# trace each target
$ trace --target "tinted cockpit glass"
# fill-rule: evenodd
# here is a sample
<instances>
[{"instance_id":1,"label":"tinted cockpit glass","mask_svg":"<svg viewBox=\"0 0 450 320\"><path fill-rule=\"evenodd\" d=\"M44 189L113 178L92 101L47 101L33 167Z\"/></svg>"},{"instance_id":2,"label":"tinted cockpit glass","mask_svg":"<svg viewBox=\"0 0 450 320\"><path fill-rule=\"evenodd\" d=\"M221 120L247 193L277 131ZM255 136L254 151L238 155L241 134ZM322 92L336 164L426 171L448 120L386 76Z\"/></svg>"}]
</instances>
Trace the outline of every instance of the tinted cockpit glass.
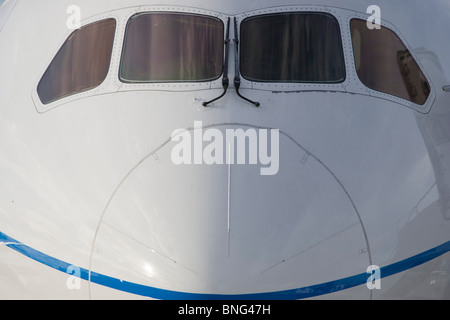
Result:
<instances>
[{"instance_id":1,"label":"tinted cockpit glass","mask_svg":"<svg viewBox=\"0 0 450 320\"><path fill-rule=\"evenodd\" d=\"M42 103L47 104L74 94L80 93L94 88L100 85L105 79L109 70L116 26L116 19L106 19L82 27L71 34L56 55L41 79L38 85L37 91Z\"/></svg>"},{"instance_id":2,"label":"tinted cockpit glass","mask_svg":"<svg viewBox=\"0 0 450 320\"><path fill-rule=\"evenodd\" d=\"M216 18L198 15L173 13L143 13L131 17L127 27L120 70L120 79L125 82L139 82L206 81L216 79L222 74L224 45L224 26L222 21Z\"/></svg>"},{"instance_id":3,"label":"tinted cockpit glass","mask_svg":"<svg viewBox=\"0 0 450 320\"><path fill-rule=\"evenodd\" d=\"M332 15L320 13L284 13L252 17L243 21L241 25L241 58L241 73L244 78L255 81L286 82L342 82L345 78L345 67L339 23Z\"/></svg>"},{"instance_id":4,"label":"tinted cockpit glass","mask_svg":"<svg viewBox=\"0 0 450 320\"><path fill-rule=\"evenodd\" d=\"M357 19L351 20L351 30L356 69L361 82L371 89L398 97L422 105L425 103L430 93L430 86L426 78L414 58L399 37L390 29L383 27L379 29L369 29L365 20Z\"/></svg>"}]
</instances>

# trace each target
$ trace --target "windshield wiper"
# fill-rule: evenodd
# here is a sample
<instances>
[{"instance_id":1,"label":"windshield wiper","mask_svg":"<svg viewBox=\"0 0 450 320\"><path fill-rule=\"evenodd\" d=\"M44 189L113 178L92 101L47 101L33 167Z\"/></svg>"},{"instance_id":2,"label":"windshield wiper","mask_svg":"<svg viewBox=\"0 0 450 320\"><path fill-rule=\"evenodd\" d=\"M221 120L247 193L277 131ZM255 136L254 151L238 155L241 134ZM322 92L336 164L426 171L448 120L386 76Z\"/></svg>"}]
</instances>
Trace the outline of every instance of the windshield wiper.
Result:
<instances>
[{"instance_id":1,"label":"windshield wiper","mask_svg":"<svg viewBox=\"0 0 450 320\"><path fill-rule=\"evenodd\" d=\"M205 107L223 97L227 92L229 86L228 67L229 53L230 35L229 37L230 23L230 17L228 17L225 44L225 58L223 68L223 73L222 84L224 91L220 96L210 101L205 102L204 101L202 105Z\"/></svg>"},{"instance_id":2,"label":"windshield wiper","mask_svg":"<svg viewBox=\"0 0 450 320\"><path fill-rule=\"evenodd\" d=\"M239 97L251 103L257 107L259 107L261 103L253 101L241 95L239 91L241 81L240 78L240 73L239 68L240 70L239 61L239 41L237 25L237 20L235 16L234 21L234 31L235 35L234 39L235 45L235 72L234 85L237 93Z\"/></svg>"}]
</instances>

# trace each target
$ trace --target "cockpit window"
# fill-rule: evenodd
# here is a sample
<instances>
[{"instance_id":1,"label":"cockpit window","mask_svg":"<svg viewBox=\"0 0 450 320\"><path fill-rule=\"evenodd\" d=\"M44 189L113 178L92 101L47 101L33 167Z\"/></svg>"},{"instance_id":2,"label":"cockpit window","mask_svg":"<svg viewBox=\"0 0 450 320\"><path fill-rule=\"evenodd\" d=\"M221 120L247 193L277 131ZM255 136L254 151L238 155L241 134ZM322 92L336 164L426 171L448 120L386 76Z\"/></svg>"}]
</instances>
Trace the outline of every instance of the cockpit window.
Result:
<instances>
[{"instance_id":1,"label":"cockpit window","mask_svg":"<svg viewBox=\"0 0 450 320\"><path fill-rule=\"evenodd\" d=\"M330 83L343 82L345 78L345 65L341 39L339 23L333 16L323 13L283 13L246 18L241 25L241 54L240 58L241 64L241 73L244 78L253 81L284 82L311 82Z\"/></svg>"},{"instance_id":2,"label":"cockpit window","mask_svg":"<svg viewBox=\"0 0 450 320\"><path fill-rule=\"evenodd\" d=\"M365 20L357 19L351 20L351 28L354 56L357 73L362 83L371 89L398 97L415 103L421 105L425 103L430 93L430 86L426 78L417 63L399 37L390 29L383 27L380 29L369 29Z\"/></svg>"},{"instance_id":3,"label":"cockpit window","mask_svg":"<svg viewBox=\"0 0 450 320\"><path fill-rule=\"evenodd\" d=\"M124 45L120 70L120 79L124 82L178 82L209 81L219 78L222 73L223 65L224 41L224 23L219 19L202 15L171 13L142 13L131 17L128 23Z\"/></svg>"},{"instance_id":4,"label":"cockpit window","mask_svg":"<svg viewBox=\"0 0 450 320\"><path fill-rule=\"evenodd\" d=\"M116 19L107 19L87 25L73 32L65 42L45 72L38 85L37 92L43 104L47 104L71 95L92 89L100 85L105 79L109 69L114 39L116 24Z\"/></svg>"}]
</instances>

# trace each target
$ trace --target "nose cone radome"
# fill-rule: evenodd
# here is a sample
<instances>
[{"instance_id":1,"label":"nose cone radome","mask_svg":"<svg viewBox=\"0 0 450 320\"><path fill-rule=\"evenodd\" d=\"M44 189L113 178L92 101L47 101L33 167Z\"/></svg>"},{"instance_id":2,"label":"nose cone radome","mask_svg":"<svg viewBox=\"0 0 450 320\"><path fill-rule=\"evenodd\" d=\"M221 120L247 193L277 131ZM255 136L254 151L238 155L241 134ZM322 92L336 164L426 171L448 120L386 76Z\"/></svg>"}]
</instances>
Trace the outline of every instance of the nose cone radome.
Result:
<instances>
[{"instance_id":1,"label":"nose cone radome","mask_svg":"<svg viewBox=\"0 0 450 320\"><path fill-rule=\"evenodd\" d=\"M276 174L263 175L261 169L270 167L257 147L256 163L250 160L253 148L247 144L246 162L237 164L239 148L235 143L234 162L230 153L231 147L223 139L223 160L213 164L205 164L206 158L202 157L203 164L175 164L174 156L179 155L181 139L172 141L146 158L132 171L118 188L103 216L96 240L91 270L119 279L144 286L185 293L236 295L279 291L305 287L338 279L364 272L369 264L367 254L361 254L361 250L367 247L359 219L349 197L336 177L317 158L281 132L277 137L268 132L269 151L278 152L278 159L272 154L272 165L278 160L278 170L268 171ZM216 127L214 134L221 132L225 138L227 131L238 127ZM214 147L205 141L201 149L211 155L206 147ZM259 130L254 129L259 140L265 137ZM192 161L197 146L192 145Z\"/></svg>"}]
</instances>

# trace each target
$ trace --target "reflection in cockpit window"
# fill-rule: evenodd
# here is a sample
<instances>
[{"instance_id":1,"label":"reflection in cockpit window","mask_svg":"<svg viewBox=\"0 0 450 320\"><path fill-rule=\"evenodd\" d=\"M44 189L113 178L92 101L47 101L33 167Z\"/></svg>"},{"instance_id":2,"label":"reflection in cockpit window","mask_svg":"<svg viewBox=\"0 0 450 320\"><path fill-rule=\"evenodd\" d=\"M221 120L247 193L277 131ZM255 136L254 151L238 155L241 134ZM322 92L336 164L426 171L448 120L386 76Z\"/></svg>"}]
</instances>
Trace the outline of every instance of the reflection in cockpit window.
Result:
<instances>
[{"instance_id":1,"label":"reflection in cockpit window","mask_svg":"<svg viewBox=\"0 0 450 320\"><path fill-rule=\"evenodd\" d=\"M413 102L420 105L425 103L430 93L430 86L426 78L409 51L397 35L390 29L383 27L380 29L368 29L365 20L353 19L351 22L351 28L353 47L357 72L360 79L365 85L371 89L396 96Z\"/></svg>"},{"instance_id":2,"label":"reflection in cockpit window","mask_svg":"<svg viewBox=\"0 0 450 320\"><path fill-rule=\"evenodd\" d=\"M321 13L283 13L252 17L243 21L241 25L241 58L241 73L244 78L255 81L284 82L342 82L345 78L345 67L339 23L332 15Z\"/></svg>"},{"instance_id":3,"label":"reflection in cockpit window","mask_svg":"<svg viewBox=\"0 0 450 320\"><path fill-rule=\"evenodd\" d=\"M125 82L161 82L184 81L208 81L218 78L222 74L224 42L224 26L222 21L216 18L190 14L168 13L143 13L131 17L127 27L120 71L120 79Z\"/></svg>"}]
</instances>

